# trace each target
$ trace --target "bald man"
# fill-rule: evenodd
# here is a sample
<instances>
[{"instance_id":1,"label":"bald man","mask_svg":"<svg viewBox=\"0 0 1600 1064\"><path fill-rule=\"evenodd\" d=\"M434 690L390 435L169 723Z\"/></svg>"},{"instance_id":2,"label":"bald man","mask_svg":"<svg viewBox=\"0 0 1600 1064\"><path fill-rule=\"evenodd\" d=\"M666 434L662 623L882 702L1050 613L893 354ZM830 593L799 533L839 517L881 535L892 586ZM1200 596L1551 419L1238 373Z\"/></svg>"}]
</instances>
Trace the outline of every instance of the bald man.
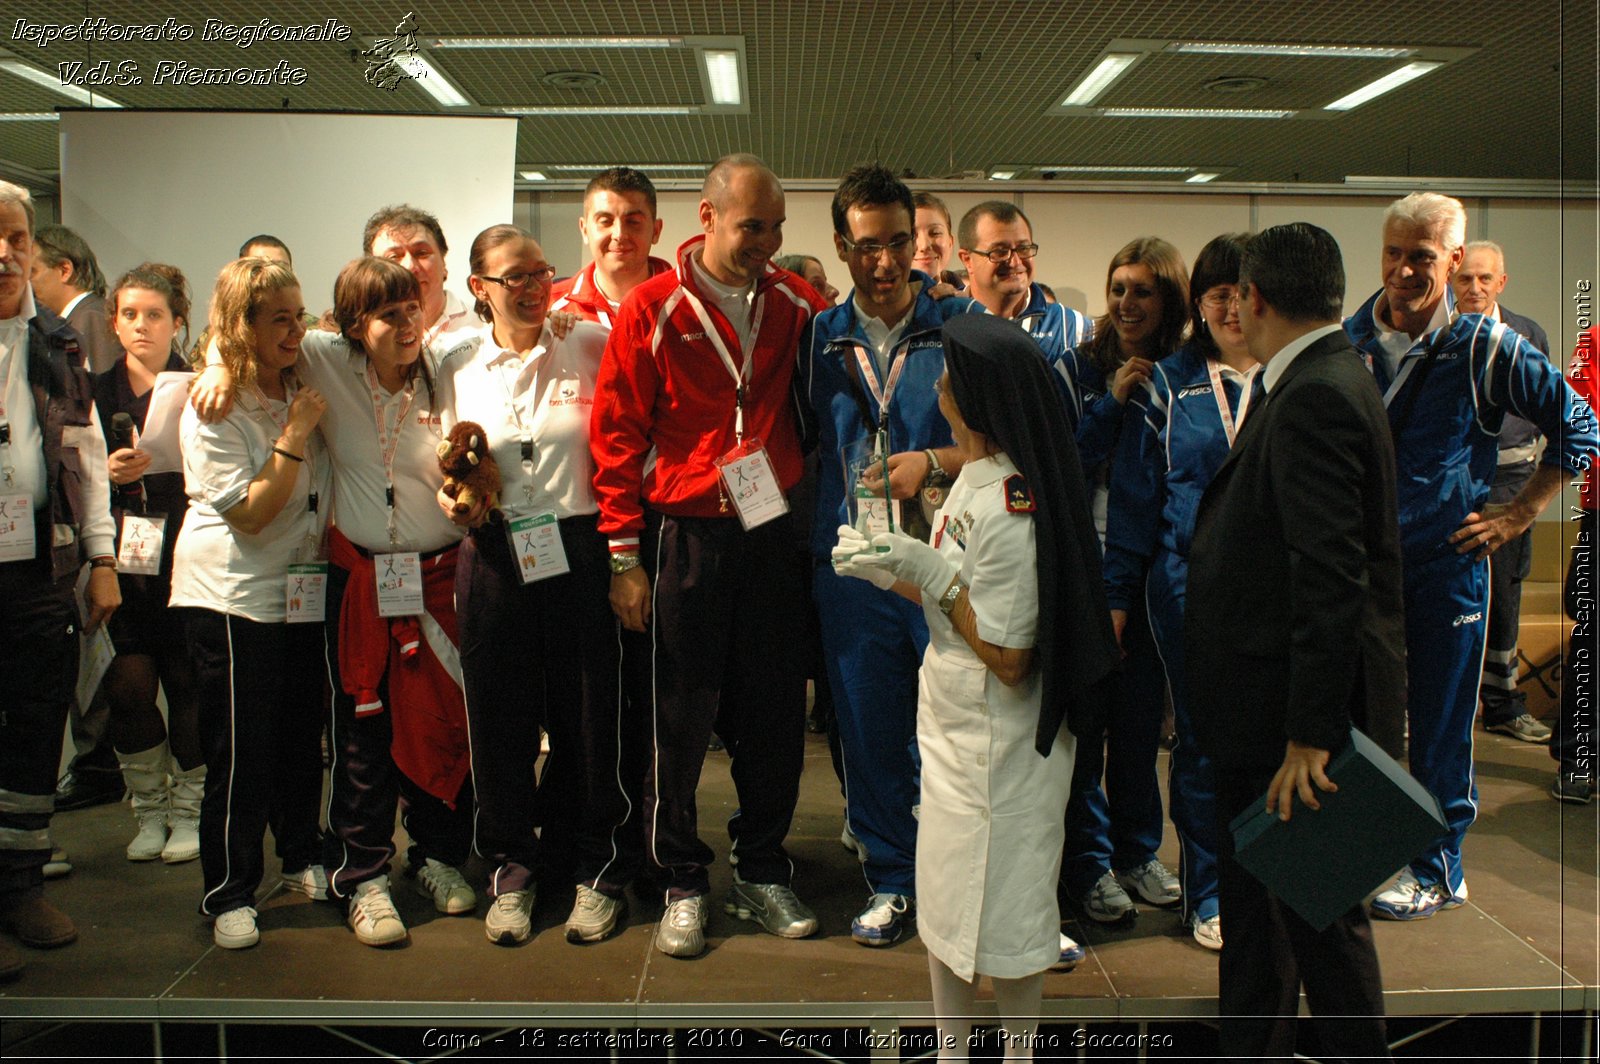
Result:
<instances>
[{"instance_id":1,"label":"bald man","mask_svg":"<svg viewBox=\"0 0 1600 1064\"><path fill-rule=\"evenodd\" d=\"M804 745L804 668L800 659L802 583L785 496L802 475L801 451L790 390L800 334L824 304L808 284L770 262L781 244L786 200L776 176L755 156L738 154L719 159L705 180L698 212L703 232L678 248L676 268L641 283L618 311L596 384L591 433L600 528L611 548L611 604L624 630L624 669L635 681L630 697L651 710L651 755L642 793L647 855L665 890L666 910L654 941L669 956L690 957L704 951L711 851L698 836L695 793L713 726L727 747L739 807L729 824L735 883L724 910L783 938L814 934L818 921L790 889L792 866L783 847L795 807Z\"/></svg>"}]
</instances>

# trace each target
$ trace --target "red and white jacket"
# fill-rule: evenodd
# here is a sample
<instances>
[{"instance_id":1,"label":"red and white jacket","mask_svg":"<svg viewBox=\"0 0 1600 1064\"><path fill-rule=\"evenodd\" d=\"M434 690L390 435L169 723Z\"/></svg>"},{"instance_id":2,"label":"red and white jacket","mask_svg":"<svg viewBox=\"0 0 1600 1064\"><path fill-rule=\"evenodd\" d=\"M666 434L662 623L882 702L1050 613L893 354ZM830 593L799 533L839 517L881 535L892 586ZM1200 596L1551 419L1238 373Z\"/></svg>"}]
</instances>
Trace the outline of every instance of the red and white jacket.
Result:
<instances>
[{"instance_id":1,"label":"red and white jacket","mask_svg":"<svg viewBox=\"0 0 1600 1064\"><path fill-rule=\"evenodd\" d=\"M722 503L716 459L735 448L736 387L732 375L706 333L712 327L736 366L743 366L744 353L734 328L694 280L691 258L706 241L700 234L679 247L675 270L648 279L626 297L617 316L599 371L591 427L595 493L600 512L599 531L608 537L613 551L637 549L645 508L676 516L734 516ZM766 447L780 485L787 493L801 478L802 459L791 386L800 335L810 318L826 306L798 276L769 264L757 284L752 307L755 348L744 400L744 439L759 438Z\"/></svg>"},{"instance_id":2,"label":"red and white jacket","mask_svg":"<svg viewBox=\"0 0 1600 1064\"><path fill-rule=\"evenodd\" d=\"M549 310L578 314L581 319L599 324L609 329L613 326L615 317L608 299L594 281L594 264L592 261L576 274L552 288ZM648 260L650 277L672 271L672 264L666 260L652 256Z\"/></svg>"}]
</instances>

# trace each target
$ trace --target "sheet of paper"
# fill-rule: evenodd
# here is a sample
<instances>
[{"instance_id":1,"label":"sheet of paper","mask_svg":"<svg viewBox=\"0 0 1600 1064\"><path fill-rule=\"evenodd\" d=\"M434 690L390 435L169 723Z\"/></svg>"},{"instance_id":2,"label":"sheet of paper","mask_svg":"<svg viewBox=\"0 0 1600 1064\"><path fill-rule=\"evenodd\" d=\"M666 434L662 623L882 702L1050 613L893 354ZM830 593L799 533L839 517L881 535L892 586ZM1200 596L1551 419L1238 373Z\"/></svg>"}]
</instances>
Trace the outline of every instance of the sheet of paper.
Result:
<instances>
[{"instance_id":1,"label":"sheet of paper","mask_svg":"<svg viewBox=\"0 0 1600 1064\"><path fill-rule=\"evenodd\" d=\"M139 449L151 455L151 463L145 475L170 472L182 472L182 462L179 440L179 423L195 373L186 371L164 371L157 375L152 391L144 426L139 439Z\"/></svg>"}]
</instances>

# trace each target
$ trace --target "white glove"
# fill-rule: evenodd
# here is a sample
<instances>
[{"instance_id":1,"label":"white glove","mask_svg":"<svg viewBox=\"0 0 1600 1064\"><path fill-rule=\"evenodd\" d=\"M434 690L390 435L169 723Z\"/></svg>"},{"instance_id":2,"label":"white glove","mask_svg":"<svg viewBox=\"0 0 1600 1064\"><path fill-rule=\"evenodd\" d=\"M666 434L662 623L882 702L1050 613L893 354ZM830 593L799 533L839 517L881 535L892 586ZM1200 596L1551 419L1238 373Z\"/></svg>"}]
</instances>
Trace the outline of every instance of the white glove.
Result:
<instances>
[{"instance_id":1,"label":"white glove","mask_svg":"<svg viewBox=\"0 0 1600 1064\"><path fill-rule=\"evenodd\" d=\"M835 572L843 576L851 576L868 581L878 588L887 590L897 581L893 573L881 567L860 564L860 558L873 554L873 547L868 538L850 525L841 525L838 530L838 542L831 552L831 559Z\"/></svg>"},{"instance_id":2,"label":"white glove","mask_svg":"<svg viewBox=\"0 0 1600 1064\"><path fill-rule=\"evenodd\" d=\"M914 584L921 588L926 601L937 601L959 574L959 569L928 544L901 533L892 532L878 534L871 542L875 550L871 553L858 556L856 564L886 569L897 579Z\"/></svg>"}]
</instances>

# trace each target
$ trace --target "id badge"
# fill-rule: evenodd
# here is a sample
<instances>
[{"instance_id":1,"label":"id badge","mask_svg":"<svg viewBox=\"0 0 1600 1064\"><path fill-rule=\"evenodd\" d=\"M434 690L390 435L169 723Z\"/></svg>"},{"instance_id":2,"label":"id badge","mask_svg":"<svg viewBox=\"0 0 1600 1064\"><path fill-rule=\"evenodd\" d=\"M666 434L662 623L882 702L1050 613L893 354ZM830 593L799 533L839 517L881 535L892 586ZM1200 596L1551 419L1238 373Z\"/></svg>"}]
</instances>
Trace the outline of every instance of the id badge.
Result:
<instances>
[{"instance_id":1,"label":"id badge","mask_svg":"<svg viewBox=\"0 0 1600 1064\"><path fill-rule=\"evenodd\" d=\"M31 497L27 494L0 495L0 562L31 560L36 556L35 531Z\"/></svg>"},{"instance_id":2,"label":"id badge","mask_svg":"<svg viewBox=\"0 0 1600 1064\"><path fill-rule=\"evenodd\" d=\"M329 568L326 562L290 564L286 580L286 623L320 623L325 620L326 604L326 585Z\"/></svg>"},{"instance_id":3,"label":"id badge","mask_svg":"<svg viewBox=\"0 0 1600 1064\"><path fill-rule=\"evenodd\" d=\"M420 556L416 551L373 555L379 615L383 617L409 616L420 615L425 611Z\"/></svg>"},{"instance_id":4,"label":"id badge","mask_svg":"<svg viewBox=\"0 0 1600 1064\"><path fill-rule=\"evenodd\" d=\"M570 568L564 549L557 516L552 511L533 516L513 517L507 522L507 533L512 553L522 583L527 584L568 573Z\"/></svg>"},{"instance_id":5,"label":"id badge","mask_svg":"<svg viewBox=\"0 0 1600 1064\"><path fill-rule=\"evenodd\" d=\"M164 541L165 516L160 514L137 515L124 514L117 558L118 571L125 573L154 576L159 574Z\"/></svg>"},{"instance_id":6,"label":"id badge","mask_svg":"<svg viewBox=\"0 0 1600 1064\"><path fill-rule=\"evenodd\" d=\"M903 526L900 501L886 499L882 496L860 489L856 499L857 516L853 526L870 540L880 534L890 533ZM887 547L875 548L875 550L886 551Z\"/></svg>"},{"instance_id":7,"label":"id badge","mask_svg":"<svg viewBox=\"0 0 1600 1064\"><path fill-rule=\"evenodd\" d=\"M725 491L735 507L744 530L749 531L788 512L788 504L773 472L767 452L758 438L750 438L716 460Z\"/></svg>"}]
</instances>

